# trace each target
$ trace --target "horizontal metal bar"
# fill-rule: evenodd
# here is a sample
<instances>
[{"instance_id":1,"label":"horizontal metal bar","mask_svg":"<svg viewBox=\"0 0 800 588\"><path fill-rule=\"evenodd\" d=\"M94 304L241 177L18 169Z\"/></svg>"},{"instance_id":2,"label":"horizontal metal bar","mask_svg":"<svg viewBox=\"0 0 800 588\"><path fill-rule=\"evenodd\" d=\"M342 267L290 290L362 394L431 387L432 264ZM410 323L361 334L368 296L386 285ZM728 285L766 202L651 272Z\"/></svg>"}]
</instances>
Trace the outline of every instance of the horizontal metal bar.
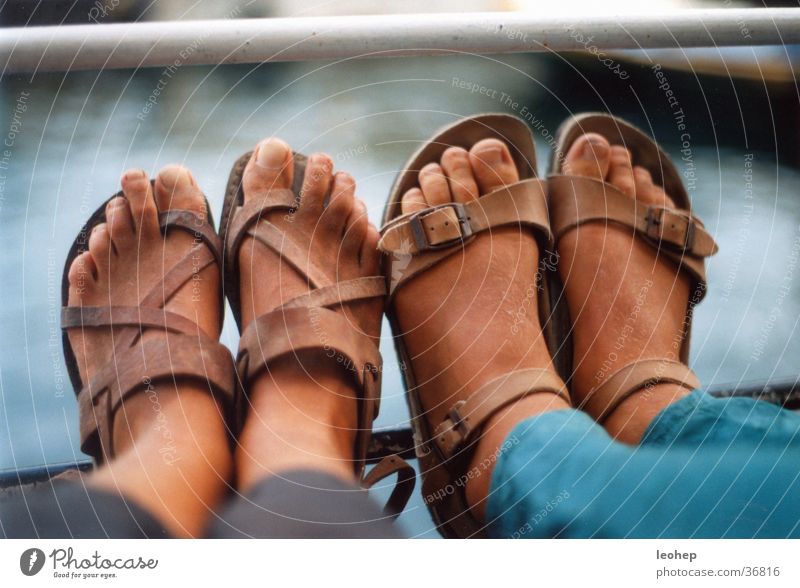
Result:
<instances>
[{"instance_id":1,"label":"horizontal metal bar","mask_svg":"<svg viewBox=\"0 0 800 588\"><path fill-rule=\"evenodd\" d=\"M0 63L4 63L3 73L246 63L465 53L497 54L522 52L783 44L800 43L800 8L751 9L676 10L665 14L600 16L544 16L531 12L473 13L185 21L26 27L0 29Z\"/></svg>"},{"instance_id":2,"label":"horizontal metal bar","mask_svg":"<svg viewBox=\"0 0 800 588\"><path fill-rule=\"evenodd\" d=\"M710 394L720 398L745 397L772 403L791 410L800 410L800 376L796 379L784 379L765 382L744 382L737 384L725 384L711 387L707 389ZM53 476L72 470L88 471L92 466L92 462L88 458L82 461L29 467L16 470L0 470L0 501L3 497L5 489L11 490L21 485L44 482ZM374 463L386 456L398 454L405 459L415 459L415 450L412 432L407 428L375 431L368 452L368 463Z\"/></svg>"}]
</instances>

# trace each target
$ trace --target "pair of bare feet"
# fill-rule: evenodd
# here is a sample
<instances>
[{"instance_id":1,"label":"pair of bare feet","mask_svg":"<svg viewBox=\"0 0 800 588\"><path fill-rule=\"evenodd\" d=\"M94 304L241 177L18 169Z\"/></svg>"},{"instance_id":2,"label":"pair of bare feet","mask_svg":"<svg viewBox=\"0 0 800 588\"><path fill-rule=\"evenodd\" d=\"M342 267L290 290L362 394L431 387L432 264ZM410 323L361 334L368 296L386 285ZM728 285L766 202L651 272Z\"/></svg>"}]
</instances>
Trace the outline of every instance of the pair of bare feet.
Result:
<instances>
[{"instance_id":1,"label":"pair of bare feet","mask_svg":"<svg viewBox=\"0 0 800 588\"><path fill-rule=\"evenodd\" d=\"M298 469L318 469L352 481L356 414L355 393L336 368L287 361L274 365L252 385L248 414L235 451L231 453L221 409L207 391L192 383L159 384L157 414L148 395L132 395L114 417L115 458L91 475L90 485L122 492L149 510L177 536L199 536L231 486L243 492L267 476ZM436 268L435 277L424 273L397 294L396 309L422 387L448 391L428 396L438 400L424 407L435 418L490 379L514 369L530 367L553 369L530 292L539 253L533 237L507 229L479 236L461 255L454 255ZM625 350L612 354L619 367L646 352L648 357L667 357L680 333L688 299L688 283L669 262L657 260L652 248L613 226L589 225L567 234L559 244L559 267L574 324L575 368L571 393L576 404L603 380L616 337L632 307L639 304L639 317ZM123 196L108 203L107 222L92 230L88 251L76 259L69 272L69 306L135 305L192 246L192 236L176 231L160 235L157 212L176 208L205 213L203 194L188 169L170 165L159 172L153 188L143 170L129 170L122 177ZM366 206L355 195L355 180L344 172L333 173L332 159L323 154L314 154L307 163L299 207L294 214L270 213L265 218L308 247L308 256L338 281L379 274L378 230L368 222ZM455 147L419 172L419 187L403 196L403 213L452 201L466 202L519 179L507 146L491 138L477 143L469 152ZM251 239L240 248L242 326L309 289L306 281L274 253ZM660 204L672 204L644 170L632 166L628 151L589 134L576 141L565 159L566 172L605 179L633 198ZM210 265L166 303L166 309L191 319L211 338L219 337L219 268ZM268 189L292 187L292 152L281 140L269 139L259 144L245 170L243 185L246 200L262 197ZM616 409L604 425L617 439L635 443L658 411L685 394L685 388L662 384L645 399L635 395ZM561 398L543 394L524 398L495 416L486 428L473 459L494 455L512 428L526 418L548 410L569 408ZM114 359L111 331L70 332L83 382ZM379 299L344 308L352 328L379 340L382 308ZM488 492L490 474L470 480L467 499L480 516ZM653 283L644 302L640 296L643 283ZM170 459L164 459L165 442L170 446ZM520 321L519 308L529 308ZM508 339L513 320L515 336Z\"/></svg>"}]
</instances>

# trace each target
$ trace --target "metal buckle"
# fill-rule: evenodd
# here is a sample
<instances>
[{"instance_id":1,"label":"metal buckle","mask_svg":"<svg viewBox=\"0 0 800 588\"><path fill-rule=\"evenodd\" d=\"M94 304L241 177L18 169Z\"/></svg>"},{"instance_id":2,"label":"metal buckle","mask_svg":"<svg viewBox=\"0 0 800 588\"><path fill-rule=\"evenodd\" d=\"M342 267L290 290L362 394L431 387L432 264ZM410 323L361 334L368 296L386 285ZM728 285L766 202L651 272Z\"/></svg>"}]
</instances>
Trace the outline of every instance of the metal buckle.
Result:
<instances>
[{"instance_id":1,"label":"metal buckle","mask_svg":"<svg viewBox=\"0 0 800 588\"><path fill-rule=\"evenodd\" d=\"M463 419L460 413L460 409L465 405L465 401L462 400L455 403L448 413L448 416L452 423L452 429L458 432L461 436L463 441L467 436L470 429L468 424Z\"/></svg>"},{"instance_id":2,"label":"metal buckle","mask_svg":"<svg viewBox=\"0 0 800 588\"><path fill-rule=\"evenodd\" d=\"M665 216L671 212L661 207L648 207L645 217L646 226L645 231L646 236L656 241L661 244L686 252L690 252L694 245L696 230L695 221L690 217L685 217L681 215L672 215L680 217L683 222L687 222L682 245L675 244L670 242L663 243L663 225L665 221Z\"/></svg>"},{"instance_id":3,"label":"metal buckle","mask_svg":"<svg viewBox=\"0 0 800 588\"><path fill-rule=\"evenodd\" d=\"M382 378L382 366L378 366L366 361L362 369L362 373L365 389L365 394L369 394L374 403L374 414L370 415L373 420L377 419L379 413L381 396L380 394Z\"/></svg>"},{"instance_id":4,"label":"metal buckle","mask_svg":"<svg viewBox=\"0 0 800 588\"><path fill-rule=\"evenodd\" d=\"M444 249L450 247L457 242L462 242L473 234L472 228L462 203L452 202L433 207L416 214L409 219L409 223L413 237L418 251L435 250ZM456 215L456 219L459 224L460 236L441 243L435 244L430 243L421 220L443 208L452 208Z\"/></svg>"}]
</instances>

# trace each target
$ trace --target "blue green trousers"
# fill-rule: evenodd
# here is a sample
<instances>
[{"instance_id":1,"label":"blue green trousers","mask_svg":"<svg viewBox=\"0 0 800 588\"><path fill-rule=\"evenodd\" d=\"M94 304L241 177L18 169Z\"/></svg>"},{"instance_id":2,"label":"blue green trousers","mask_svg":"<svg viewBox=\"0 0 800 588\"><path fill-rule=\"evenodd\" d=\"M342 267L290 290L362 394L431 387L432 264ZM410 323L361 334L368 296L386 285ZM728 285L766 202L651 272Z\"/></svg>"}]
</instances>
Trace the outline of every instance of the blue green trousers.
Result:
<instances>
[{"instance_id":1,"label":"blue green trousers","mask_svg":"<svg viewBox=\"0 0 800 588\"><path fill-rule=\"evenodd\" d=\"M577 410L552 411L529 419L515 427L498 455L487 508L490 536L501 538L775 538L800 537L800 415L767 403L743 398L718 399L698 390L661 412L647 430L639 447L616 442L589 416Z\"/></svg>"}]
</instances>

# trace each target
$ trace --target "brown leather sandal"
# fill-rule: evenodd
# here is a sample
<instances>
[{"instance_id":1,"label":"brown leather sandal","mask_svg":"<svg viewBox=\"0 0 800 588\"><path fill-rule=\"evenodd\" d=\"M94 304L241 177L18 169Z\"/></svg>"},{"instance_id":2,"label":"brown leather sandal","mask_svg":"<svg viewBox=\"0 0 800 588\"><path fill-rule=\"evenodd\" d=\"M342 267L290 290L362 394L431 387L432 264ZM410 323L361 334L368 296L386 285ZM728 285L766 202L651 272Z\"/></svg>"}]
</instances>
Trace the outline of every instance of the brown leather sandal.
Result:
<instances>
[{"instance_id":1,"label":"brown leather sandal","mask_svg":"<svg viewBox=\"0 0 800 588\"><path fill-rule=\"evenodd\" d=\"M220 231L225 250L224 280L226 293L238 325L242 332L238 254L243 240L249 235L277 253L281 259L305 277L312 290L287 302L275 310L255 319L241 334L237 363L237 371L244 390L276 360L308 351L324 351L353 383L358 394L358 430L356 435L354 471L365 490L396 472L397 482L384 510L387 516L396 517L404 508L413 491L415 483L415 470L398 456L387 456L366 475L367 450L372 434L372 423L379 413L382 361L378 348L369 338L353 329L346 317L332 309L356 301L385 296L385 283L382 276L332 283L320 268L316 267L282 231L263 217L270 211L282 210L291 213L298 206L307 159L302 154L294 153L294 184L292 189L274 189L263 199L245 204L242 183L243 173L253 152L248 152L239 158L232 168L226 190Z\"/></svg>"},{"instance_id":2,"label":"brown leather sandal","mask_svg":"<svg viewBox=\"0 0 800 588\"><path fill-rule=\"evenodd\" d=\"M706 291L705 258L717 253L718 247L699 219L692 214L689 196L673 163L651 138L635 127L620 119L604 113L586 113L574 117L562 124L556 134L557 146L553 153L548 177L551 219L555 241L579 225L590 222L615 223L629 228L656 250L658 255L666 257L691 277L693 295L688 304L685 322L685 335L678 359L643 359L632 362L609 376L606 381L587 395L580 407L591 413L602 423L625 399L642 389L661 383L673 383L689 389L696 389L700 384L695 374L687 367L693 307L702 300ZM644 205L625 195L612 185L598 179L563 174L560 154L566 154L575 140L585 133L599 133L613 145L622 145L631 152L633 164L644 167L652 174L653 180L669 194L677 208ZM563 306L562 314L569 314L562 296L558 304ZM600 390L611 391L600 395Z\"/></svg>"},{"instance_id":3,"label":"brown leather sandal","mask_svg":"<svg viewBox=\"0 0 800 588\"><path fill-rule=\"evenodd\" d=\"M88 248L88 237L95 226L105 221L105 208L108 201L93 213L76 238L68 253L62 279L62 302L61 321L63 350L70 379L78 398L80 424L81 448L99 464L114 457L113 429L114 417L127 397L144 392L159 381L192 380L203 384L219 400L231 433L235 434L239 404L233 360L228 348L208 337L192 320L165 310L161 305L164 299L168 300L198 272L212 264L221 264L221 248L206 204L208 221L191 211L172 210L158 214L162 235L171 230L184 230L193 236L195 244L182 259L166 272L163 280L144 296L138 306L116 306L68 307L69 284L68 273L73 261ZM68 336L69 329L97 329L115 329L113 359L88 382L81 381L76 357ZM165 337L140 343L141 332L153 329L161 330ZM112 199L125 195L119 191Z\"/></svg>"},{"instance_id":4,"label":"brown leather sandal","mask_svg":"<svg viewBox=\"0 0 800 588\"><path fill-rule=\"evenodd\" d=\"M515 117L499 114L485 114L464 119L439 131L410 160L394 183L384 214L379 247L384 253L384 272L389 282L387 313L393 329L397 351L405 366L404 375L417 453L421 466L424 499L441 533L447 537L483 537L483 525L473 517L466 502L463 479L472 447L479 438L484 424L502 408L526 395L542 392L551 392L569 400L563 381L548 371L532 369L514 371L486 383L469 398L454 405L443 422L431 422L422 408L411 359L407 351L392 302L399 289L422 272L435 271L436 264L464 248L478 233L505 226L515 226L535 234L542 253L551 245L551 237L544 181L537 178L535 149L532 135L526 125ZM495 191L467 204L448 203L410 214L401 215L401 197L407 190L418 186L418 171L430 162L439 162L444 151L453 145L468 149L485 138L497 138L509 144L521 181ZM569 359L563 354L564 325L551 316L550 283L552 270L540 268L542 294L539 298L539 312L545 339L556 363L564 366ZM531 259L533 266L540 260Z\"/></svg>"}]
</instances>

